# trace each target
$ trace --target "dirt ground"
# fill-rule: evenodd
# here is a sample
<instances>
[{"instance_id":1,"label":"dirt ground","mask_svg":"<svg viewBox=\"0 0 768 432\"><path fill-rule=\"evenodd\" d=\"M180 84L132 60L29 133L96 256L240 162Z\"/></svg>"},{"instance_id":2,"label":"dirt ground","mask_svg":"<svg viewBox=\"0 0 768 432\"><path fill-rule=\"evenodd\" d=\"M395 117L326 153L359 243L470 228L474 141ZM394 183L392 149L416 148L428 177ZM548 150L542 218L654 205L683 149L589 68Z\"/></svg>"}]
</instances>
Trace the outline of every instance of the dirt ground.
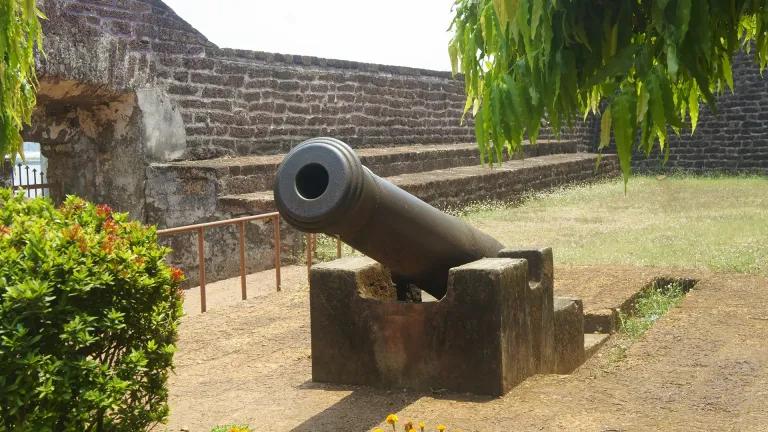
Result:
<instances>
[{"instance_id":1,"label":"dirt ground","mask_svg":"<svg viewBox=\"0 0 768 432\"><path fill-rule=\"evenodd\" d=\"M209 287L209 313L192 313L184 319L176 362L177 370L171 381L171 417L168 430L208 431L216 424L247 423L256 431L367 431L379 425L388 413L398 413L401 420L420 419L430 424L445 423L451 431L625 431L639 430L690 431L768 431L768 279L755 276L673 271L625 267L561 267L556 267L556 291L585 294L585 308L589 308L588 295L607 286L638 285L653 274L695 277L700 281L679 306L659 320L643 338L630 347L621 361L610 355L614 339L572 375L532 377L503 398L487 398L463 394L441 394L316 384L311 381L309 306L305 272L296 266L285 271L284 291L275 294L272 272L254 276L253 297L245 302L236 301L239 284ZM190 311L200 306L193 291L188 298Z\"/></svg>"}]
</instances>

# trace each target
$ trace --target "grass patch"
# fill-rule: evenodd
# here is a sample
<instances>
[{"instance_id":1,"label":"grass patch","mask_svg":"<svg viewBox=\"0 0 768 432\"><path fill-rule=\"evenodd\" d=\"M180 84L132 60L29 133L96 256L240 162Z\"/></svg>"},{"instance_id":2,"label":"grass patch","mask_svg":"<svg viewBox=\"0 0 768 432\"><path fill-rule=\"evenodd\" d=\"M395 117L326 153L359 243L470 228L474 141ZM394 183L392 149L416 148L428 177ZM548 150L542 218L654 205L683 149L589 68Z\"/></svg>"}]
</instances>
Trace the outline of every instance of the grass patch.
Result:
<instances>
[{"instance_id":1,"label":"grass patch","mask_svg":"<svg viewBox=\"0 0 768 432\"><path fill-rule=\"evenodd\" d=\"M315 247L313 259L314 263L331 261L337 259L337 241L336 237L323 234L317 234L315 237ZM344 257L356 255L362 255L347 244L341 243L341 256ZM306 255L302 255L300 262L306 265ZM303 235L303 242L306 248L307 235Z\"/></svg>"},{"instance_id":2,"label":"grass patch","mask_svg":"<svg viewBox=\"0 0 768 432\"><path fill-rule=\"evenodd\" d=\"M680 304L686 292L686 290L682 283L676 281L668 284L656 283L642 291L634 303L631 313L619 312L620 326L620 331L630 339L635 340L639 339L652 325L672 308Z\"/></svg>"},{"instance_id":3,"label":"grass patch","mask_svg":"<svg viewBox=\"0 0 768 432\"><path fill-rule=\"evenodd\" d=\"M561 188L550 192L531 195L522 202L507 203L491 202L472 205L458 211L459 216L509 246L544 245L553 247L556 263L582 265L609 264L692 268L705 268L720 271L768 275L768 182L768 176L696 176L674 175L665 177L639 176L631 178L626 195L621 179Z\"/></svg>"},{"instance_id":4,"label":"grass patch","mask_svg":"<svg viewBox=\"0 0 768 432\"><path fill-rule=\"evenodd\" d=\"M653 325L657 321L669 311L681 303L685 295L696 282L692 280L659 280L642 291L634 302L630 312L619 312L619 331L617 335L617 341L607 353L609 364L617 364L626 358L626 353L630 346L644 335Z\"/></svg>"}]
</instances>

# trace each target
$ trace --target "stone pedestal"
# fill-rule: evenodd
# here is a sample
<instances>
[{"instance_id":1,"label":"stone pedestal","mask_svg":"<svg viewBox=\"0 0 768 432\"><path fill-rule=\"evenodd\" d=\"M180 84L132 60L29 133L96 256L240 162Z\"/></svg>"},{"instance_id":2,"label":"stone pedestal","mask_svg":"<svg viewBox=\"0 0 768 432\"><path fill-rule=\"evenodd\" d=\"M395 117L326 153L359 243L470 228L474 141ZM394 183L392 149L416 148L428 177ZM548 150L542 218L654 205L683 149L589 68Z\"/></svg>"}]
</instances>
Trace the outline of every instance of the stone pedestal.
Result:
<instances>
[{"instance_id":1,"label":"stone pedestal","mask_svg":"<svg viewBox=\"0 0 768 432\"><path fill-rule=\"evenodd\" d=\"M323 382L432 390L440 389L498 396L504 394L536 371L533 367L531 320L529 313L529 286L528 263L523 259L498 258L484 259L451 269L446 296L438 302L422 303L397 303L388 270L369 258L351 257L315 266L312 270L310 294L311 306L313 381Z\"/></svg>"},{"instance_id":2,"label":"stone pedestal","mask_svg":"<svg viewBox=\"0 0 768 432\"><path fill-rule=\"evenodd\" d=\"M554 355L554 373L563 374L571 373L585 361L584 328L584 322L583 305L581 299L562 297L555 297L554 302L555 350Z\"/></svg>"},{"instance_id":3,"label":"stone pedestal","mask_svg":"<svg viewBox=\"0 0 768 432\"><path fill-rule=\"evenodd\" d=\"M520 250L504 249L498 255L505 258L525 259L528 264L529 285L528 298L528 304L531 326L532 350L531 362L534 372L543 374L555 372L555 335L553 311L554 273L552 248L541 248L539 249L524 249Z\"/></svg>"}]
</instances>

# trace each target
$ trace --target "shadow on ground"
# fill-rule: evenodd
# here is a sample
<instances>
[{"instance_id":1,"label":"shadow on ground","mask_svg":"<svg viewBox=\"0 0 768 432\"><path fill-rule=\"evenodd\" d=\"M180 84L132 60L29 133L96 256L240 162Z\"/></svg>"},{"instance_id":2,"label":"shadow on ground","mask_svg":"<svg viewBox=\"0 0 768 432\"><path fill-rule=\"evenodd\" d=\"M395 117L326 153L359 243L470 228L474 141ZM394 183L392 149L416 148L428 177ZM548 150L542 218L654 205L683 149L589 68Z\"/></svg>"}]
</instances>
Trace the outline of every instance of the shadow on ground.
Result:
<instances>
[{"instance_id":1,"label":"shadow on ground","mask_svg":"<svg viewBox=\"0 0 768 432\"><path fill-rule=\"evenodd\" d=\"M291 432L311 432L336 430L341 420L344 424L344 430L357 431L365 431L370 430L381 424L389 414L401 412L407 407L424 397L462 402L470 402L479 403L491 401L496 398L476 395L451 393L438 391L434 392L392 391L367 387L343 386L307 381L298 388L302 391L353 391L341 400L292 429ZM383 400L387 400L386 406L374 407ZM400 419L401 424L408 420Z\"/></svg>"}]
</instances>

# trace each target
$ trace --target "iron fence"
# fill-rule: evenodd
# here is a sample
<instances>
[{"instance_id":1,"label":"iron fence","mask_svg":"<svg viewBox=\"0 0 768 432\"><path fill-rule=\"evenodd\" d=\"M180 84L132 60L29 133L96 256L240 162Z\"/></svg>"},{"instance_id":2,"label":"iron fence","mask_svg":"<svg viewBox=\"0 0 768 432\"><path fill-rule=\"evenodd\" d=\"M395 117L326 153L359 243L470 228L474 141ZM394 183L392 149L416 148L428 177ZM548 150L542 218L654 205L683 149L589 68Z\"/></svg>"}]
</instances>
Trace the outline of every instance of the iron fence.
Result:
<instances>
[{"instance_id":1,"label":"iron fence","mask_svg":"<svg viewBox=\"0 0 768 432\"><path fill-rule=\"evenodd\" d=\"M25 195L29 198L46 197L50 196L50 191L54 186L41 167L28 165L18 162L15 166L10 160L6 159L0 163L0 186L10 187L14 190L23 190Z\"/></svg>"}]
</instances>

